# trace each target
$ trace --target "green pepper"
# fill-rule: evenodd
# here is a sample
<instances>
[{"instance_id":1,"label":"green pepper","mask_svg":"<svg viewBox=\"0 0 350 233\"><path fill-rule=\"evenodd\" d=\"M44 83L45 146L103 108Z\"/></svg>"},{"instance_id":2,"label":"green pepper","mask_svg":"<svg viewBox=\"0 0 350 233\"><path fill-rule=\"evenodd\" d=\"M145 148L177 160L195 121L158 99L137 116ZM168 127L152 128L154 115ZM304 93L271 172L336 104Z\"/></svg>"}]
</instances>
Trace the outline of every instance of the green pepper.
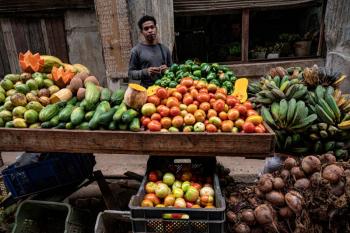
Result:
<instances>
[{"instance_id":1,"label":"green pepper","mask_svg":"<svg viewBox=\"0 0 350 233\"><path fill-rule=\"evenodd\" d=\"M168 72L166 75L169 79L174 80L175 78L175 74L172 72Z\"/></svg>"},{"instance_id":2,"label":"green pepper","mask_svg":"<svg viewBox=\"0 0 350 233\"><path fill-rule=\"evenodd\" d=\"M196 76L193 76L193 80L199 80L200 78Z\"/></svg>"},{"instance_id":3,"label":"green pepper","mask_svg":"<svg viewBox=\"0 0 350 233\"><path fill-rule=\"evenodd\" d=\"M175 63L171 65L170 70L171 72L175 73L179 70L179 66Z\"/></svg>"},{"instance_id":4,"label":"green pepper","mask_svg":"<svg viewBox=\"0 0 350 233\"><path fill-rule=\"evenodd\" d=\"M158 79L154 82L156 83L154 84L159 86L161 83L161 79Z\"/></svg>"},{"instance_id":5,"label":"green pepper","mask_svg":"<svg viewBox=\"0 0 350 233\"><path fill-rule=\"evenodd\" d=\"M223 87L227 87L227 89L232 90L233 86L231 82L229 81L225 81L222 85Z\"/></svg>"},{"instance_id":6,"label":"green pepper","mask_svg":"<svg viewBox=\"0 0 350 233\"><path fill-rule=\"evenodd\" d=\"M234 76L232 76L229 78L232 83L234 83L235 82L237 78Z\"/></svg>"},{"instance_id":7,"label":"green pepper","mask_svg":"<svg viewBox=\"0 0 350 233\"><path fill-rule=\"evenodd\" d=\"M195 70L193 73L193 75L197 77L201 77L201 70Z\"/></svg>"},{"instance_id":8,"label":"green pepper","mask_svg":"<svg viewBox=\"0 0 350 233\"><path fill-rule=\"evenodd\" d=\"M211 68L212 70L216 72L217 71L219 70L219 64L217 63L212 63Z\"/></svg>"},{"instance_id":9,"label":"green pepper","mask_svg":"<svg viewBox=\"0 0 350 233\"><path fill-rule=\"evenodd\" d=\"M191 67L192 72L193 71L200 70L201 68L199 65L195 64L194 63Z\"/></svg>"},{"instance_id":10,"label":"green pepper","mask_svg":"<svg viewBox=\"0 0 350 233\"><path fill-rule=\"evenodd\" d=\"M210 81L210 83L214 84L219 87L221 86L219 81L216 79L214 79Z\"/></svg>"},{"instance_id":11,"label":"green pepper","mask_svg":"<svg viewBox=\"0 0 350 233\"><path fill-rule=\"evenodd\" d=\"M229 76L232 77L230 76L234 76L234 73L231 71L226 71L225 73Z\"/></svg>"},{"instance_id":12,"label":"green pepper","mask_svg":"<svg viewBox=\"0 0 350 233\"><path fill-rule=\"evenodd\" d=\"M191 66L195 63L191 60L186 60L185 63L185 65L190 65Z\"/></svg>"},{"instance_id":13,"label":"green pepper","mask_svg":"<svg viewBox=\"0 0 350 233\"><path fill-rule=\"evenodd\" d=\"M162 78L161 81L160 86L165 87L167 87L171 81L169 78Z\"/></svg>"},{"instance_id":14,"label":"green pepper","mask_svg":"<svg viewBox=\"0 0 350 233\"><path fill-rule=\"evenodd\" d=\"M166 75L170 72L169 69L168 69L164 71L164 75Z\"/></svg>"},{"instance_id":15,"label":"green pepper","mask_svg":"<svg viewBox=\"0 0 350 233\"><path fill-rule=\"evenodd\" d=\"M171 88L175 88L176 87L178 83L175 81L171 81L168 86Z\"/></svg>"},{"instance_id":16,"label":"green pepper","mask_svg":"<svg viewBox=\"0 0 350 233\"><path fill-rule=\"evenodd\" d=\"M186 77L190 76L190 73L188 72L184 72L182 75L182 77Z\"/></svg>"}]
</instances>

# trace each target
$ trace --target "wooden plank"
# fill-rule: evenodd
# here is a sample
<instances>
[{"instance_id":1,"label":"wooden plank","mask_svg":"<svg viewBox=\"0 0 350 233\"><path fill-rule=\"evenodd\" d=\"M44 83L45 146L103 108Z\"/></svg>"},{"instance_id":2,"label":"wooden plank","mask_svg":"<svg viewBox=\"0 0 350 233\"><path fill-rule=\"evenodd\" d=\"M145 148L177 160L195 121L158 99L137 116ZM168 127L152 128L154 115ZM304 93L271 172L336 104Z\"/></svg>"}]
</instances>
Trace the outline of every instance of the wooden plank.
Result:
<instances>
[{"instance_id":1,"label":"wooden plank","mask_svg":"<svg viewBox=\"0 0 350 233\"><path fill-rule=\"evenodd\" d=\"M5 44L3 32L1 25L1 22L0 25L0 79L5 75L11 72L9 60Z\"/></svg>"},{"instance_id":2,"label":"wooden plank","mask_svg":"<svg viewBox=\"0 0 350 233\"><path fill-rule=\"evenodd\" d=\"M14 36L12 31L11 22L8 18L2 18L1 21L1 26L3 31L4 41L5 46L7 51L9 61L11 72L12 73L18 73L21 71L20 70L18 62L18 55L14 39Z\"/></svg>"},{"instance_id":3,"label":"wooden plank","mask_svg":"<svg viewBox=\"0 0 350 233\"><path fill-rule=\"evenodd\" d=\"M152 133L143 131L137 133L125 131L95 131L73 130L35 129L10 129L4 128L0 129L0 151L20 151L43 152L51 151L56 152L102 153L135 154L147 154L168 156L173 155L196 156L233 156L261 158L269 156L274 152L275 140L275 135L268 126L269 133L263 134L202 133L168 133L156 132Z\"/></svg>"},{"instance_id":4,"label":"wooden plank","mask_svg":"<svg viewBox=\"0 0 350 233\"><path fill-rule=\"evenodd\" d=\"M41 19L40 21L42 34L43 36L44 43L45 49L45 54L51 54L51 50L50 49L48 37L47 30L45 22L45 19Z\"/></svg>"},{"instance_id":5,"label":"wooden plank","mask_svg":"<svg viewBox=\"0 0 350 233\"><path fill-rule=\"evenodd\" d=\"M15 44L17 51L17 53L21 53L20 52L24 53L29 49L25 31L24 19L21 19L13 18L9 20L11 21L12 32L14 37L14 39Z\"/></svg>"},{"instance_id":6,"label":"wooden plank","mask_svg":"<svg viewBox=\"0 0 350 233\"><path fill-rule=\"evenodd\" d=\"M32 52L38 52L41 54L46 54L45 43L43 36L41 25L41 20L39 19L32 19L27 22L28 27L28 39L29 47Z\"/></svg>"},{"instance_id":7,"label":"wooden plank","mask_svg":"<svg viewBox=\"0 0 350 233\"><path fill-rule=\"evenodd\" d=\"M242 62L248 62L249 43L249 9L243 9L242 14L242 34L241 53L241 58Z\"/></svg>"},{"instance_id":8,"label":"wooden plank","mask_svg":"<svg viewBox=\"0 0 350 233\"><path fill-rule=\"evenodd\" d=\"M319 34L319 38L317 52L317 56L322 56L322 51L324 47L324 42L325 26L325 22L324 24L325 16L326 4L324 1L322 4L322 14L320 23L321 25Z\"/></svg>"}]
</instances>

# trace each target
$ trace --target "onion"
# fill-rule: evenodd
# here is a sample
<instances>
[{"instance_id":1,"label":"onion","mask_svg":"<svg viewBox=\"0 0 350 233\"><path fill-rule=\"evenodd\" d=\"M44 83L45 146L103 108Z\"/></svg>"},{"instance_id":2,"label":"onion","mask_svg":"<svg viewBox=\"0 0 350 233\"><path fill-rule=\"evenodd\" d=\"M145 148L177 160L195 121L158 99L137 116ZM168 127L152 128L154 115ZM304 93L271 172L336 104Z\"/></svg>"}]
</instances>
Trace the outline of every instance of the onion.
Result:
<instances>
[{"instance_id":1,"label":"onion","mask_svg":"<svg viewBox=\"0 0 350 233\"><path fill-rule=\"evenodd\" d=\"M292 217L293 213L293 211L287 206L284 207L279 210L279 215L284 218L288 218Z\"/></svg>"},{"instance_id":2,"label":"onion","mask_svg":"<svg viewBox=\"0 0 350 233\"><path fill-rule=\"evenodd\" d=\"M296 166L297 166L297 162L294 158L290 157L288 157L284 162L284 167L289 170Z\"/></svg>"},{"instance_id":3,"label":"onion","mask_svg":"<svg viewBox=\"0 0 350 233\"><path fill-rule=\"evenodd\" d=\"M311 185L314 187L316 187L320 185L322 181L322 177L320 172L316 172L312 174L310 178Z\"/></svg>"},{"instance_id":4,"label":"onion","mask_svg":"<svg viewBox=\"0 0 350 233\"><path fill-rule=\"evenodd\" d=\"M299 193L296 191L289 191L285 196L285 200L289 208L292 209L293 212L297 214L301 212L303 203L303 196Z\"/></svg>"},{"instance_id":5,"label":"onion","mask_svg":"<svg viewBox=\"0 0 350 233\"><path fill-rule=\"evenodd\" d=\"M293 167L291 170L291 175L294 176L294 177L296 180L302 178L306 177L305 176L305 175L301 168L299 167Z\"/></svg>"},{"instance_id":6,"label":"onion","mask_svg":"<svg viewBox=\"0 0 350 233\"><path fill-rule=\"evenodd\" d=\"M255 221L254 211L251 209L247 209L243 210L241 214L242 216L241 220L243 220L245 222L249 225L253 224Z\"/></svg>"},{"instance_id":7,"label":"onion","mask_svg":"<svg viewBox=\"0 0 350 233\"><path fill-rule=\"evenodd\" d=\"M266 192L270 192L272 190L273 186L271 179L272 178L263 177L259 180L258 185L258 187L260 191L266 193Z\"/></svg>"},{"instance_id":8,"label":"onion","mask_svg":"<svg viewBox=\"0 0 350 233\"><path fill-rule=\"evenodd\" d=\"M309 188L310 187L310 183L309 179L305 178L300 178L302 179L298 179L295 183L294 186L296 189L305 190Z\"/></svg>"},{"instance_id":9,"label":"onion","mask_svg":"<svg viewBox=\"0 0 350 233\"><path fill-rule=\"evenodd\" d=\"M237 220L237 215L232 211L228 211L226 214L227 218L229 222L236 222Z\"/></svg>"},{"instance_id":10,"label":"onion","mask_svg":"<svg viewBox=\"0 0 350 233\"><path fill-rule=\"evenodd\" d=\"M345 186L344 182L340 181L338 183L333 185L332 183L331 188L331 193L334 195L339 197L340 196L344 194L345 190Z\"/></svg>"},{"instance_id":11,"label":"onion","mask_svg":"<svg viewBox=\"0 0 350 233\"><path fill-rule=\"evenodd\" d=\"M321 162L317 157L313 156L307 156L302 160L301 164L303 171L308 174L313 173L319 171L320 171L321 167Z\"/></svg>"},{"instance_id":12,"label":"onion","mask_svg":"<svg viewBox=\"0 0 350 233\"><path fill-rule=\"evenodd\" d=\"M290 174L289 170L284 169L284 170L281 171L280 175L284 181L288 180L290 176Z\"/></svg>"},{"instance_id":13,"label":"onion","mask_svg":"<svg viewBox=\"0 0 350 233\"><path fill-rule=\"evenodd\" d=\"M283 188L285 185L283 179L279 177L277 177L273 179L273 187L278 190Z\"/></svg>"},{"instance_id":14,"label":"onion","mask_svg":"<svg viewBox=\"0 0 350 233\"><path fill-rule=\"evenodd\" d=\"M239 198L233 195L230 196L228 201L229 205L233 205L233 206L238 204L240 202Z\"/></svg>"},{"instance_id":15,"label":"onion","mask_svg":"<svg viewBox=\"0 0 350 233\"><path fill-rule=\"evenodd\" d=\"M334 164L333 164L325 167L322 173L322 177L325 179L329 180L332 183L338 183L340 179L344 174L344 170L343 168L338 166Z\"/></svg>"},{"instance_id":16,"label":"onion","mask_svg":"<svg viewBox=\"0 0 350 233\"><path fill-rule=\"evenodd\" d=\"M336 158L333 154L327 153L320 156L320 161L323 163L334 163L336 162Z\"/></svg>"},{"instance_id":17,"label":"onion","mask_svg":"<svg viewBox=\"0 0 350 233\"><path fill-rule=\"evenodd\" d=\"M255 218L259 224L263 225L268 224L273 224L274 222L274 211L271 206L266 204L261 204L263 205L259 205L254 211Z\"/></svg>"},{"instance_id":18,"label":"onion","mask_svg":"<svg viewBox=\"0 0 350 233\"><path fill-rule=\"evenodd\" d=\"M285 200L284 195L280 192L274 191L272 191L268 193L265 196L267 201L269 201L273 206L278 205L276 206L281 206L285 204Z\"/></svg>"},{"instance_id":19,"label":"onion","mask_svg":"<svg viewBox=\"0 0 350 233\"><path fill-rule=\"evenodd\" d=\"M238 233L249 233L251 232L250 227L246 224L242 222L243 223L238 224L234 226L234 231Z\"/></svg>"},{"instance_id":20,"label":"onion","mask_svg":"<svg viewBox=\"0 0 350 233\"><path fill-rule=\"evenodd\" d=\"M256 188L255 186L254 190L257 197L262 198L264 197L264 195L257 186Z\"/></svg>"},{"instance_id":21,"label":"onion","mask_svg":"<svg viewBox=\"0 0 350 233\"><path fill-rule=\"evenodd\" d=\"M254 208L258 206L258 203L255 197L251 197L253 198L248 198L248 201L250 205Z\"/></svg>"},{"instance_id":22,"label":"onion","mask_svg":"<svg viewBox=\"0 0 350 233\"><path fill-rule=\"evenodd\" d=\"M268 173L263 174L260 178L261 179L273 179L274 178L272 174Z\"/></svg>"},{"instance_id":23,"label":"onion","mask_svg":"<svg viewBox=\"0 0 350 233\"><path fill-rule=\"evenodd\" d=\"M251 233L263 233L263 230L259 227L255 227L251 229Z\"/></svg>"}]
</instances>

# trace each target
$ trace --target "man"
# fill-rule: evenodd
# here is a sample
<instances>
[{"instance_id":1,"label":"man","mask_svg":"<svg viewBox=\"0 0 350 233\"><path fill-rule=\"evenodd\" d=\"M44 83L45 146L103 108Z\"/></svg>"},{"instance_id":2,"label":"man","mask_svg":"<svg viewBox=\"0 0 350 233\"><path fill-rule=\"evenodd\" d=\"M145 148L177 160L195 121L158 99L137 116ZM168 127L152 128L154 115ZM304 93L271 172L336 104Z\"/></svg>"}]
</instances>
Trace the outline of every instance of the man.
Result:
<instances>
[{"instance_id":1,"label":"man","mask_svg":"<svg viewBox=\"0 0 350 233\"><path fill-rule=\"evenodd\" d=\"M137 44L131 51L131 56L129 64L129 70L128 72L129 78L136 80L141 80L141 85L147 88L148 87L154 84L157 79L161 78L161 74L169 67L171 66L172 62L170 51L167 47L159 43L157 37L157 32L156 21L154 17L146 15L141 18L138 22L138 26L145 40L142 42Z\"/></svg>"}]
</instances>

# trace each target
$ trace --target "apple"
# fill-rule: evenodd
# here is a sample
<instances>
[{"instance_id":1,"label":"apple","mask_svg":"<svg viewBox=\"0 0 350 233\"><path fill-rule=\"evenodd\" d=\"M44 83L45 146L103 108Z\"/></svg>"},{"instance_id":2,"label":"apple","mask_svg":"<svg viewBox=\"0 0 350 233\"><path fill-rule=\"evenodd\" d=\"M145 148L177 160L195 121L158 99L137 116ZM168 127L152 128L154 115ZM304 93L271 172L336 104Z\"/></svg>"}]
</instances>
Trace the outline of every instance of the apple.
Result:
<instances>
[{"instance_id":1,"label":"apple","mask_svg":"<svg viewBox=\"0 0 350 233\"><path fill-rule=\"evenodd\" d=\"M201 205L205 206L209 205L213 205L214 200L213 196L203 195L205 196L201 196L200 199L200 201Z\"/></svg>"},{"instance_id":2,"label":"apple","mask_svg":"<svg viewBox=\"0 0 350 233\"><path fill-rule=\"evenodd\" d=\"M188 181L186 181L182 183L182 187L181 187L184 192L186 192L189 188L191 185L192 184Z\"/></svg>"},{"instance_id":3,"label":"apple","mask_svg":"<svg viewBox=\"0 0 350 233\"><path fill-rule=\"evenodd\" d=\"M141 207L153 207L153 202L150 200L143 200L141 204Z\"/></svg>"},{"instance_id":4,"label":"apple","mask_svg":"<svg viewBox=\"0 0 350 233\"><path fill-rule=\"evenodd\" d=\"M176 198L174 205L174 207L179 208L186 208L186 203L184 199L182 198Z\"/></svg>"},{"instance_id":5,"label":"apple","mask_svg":"<svg viewBox=\"0 0 350 233\"><path fill-rule=\"evenodd\" d=\"M181 219L181 218L183 214L175 213L174 213L170 216L172 216L172 219Z\"/></svg>"},{"instance_id":6,"label":"apple","mask_svg":"<svg viewBox=\"0 0 350 233\"><path fill-rule=\"evenodd\" d=\"M195 205L191 202L186 202L186 208L192 208L192 206Z\"/></svg>"},{"instance_id":7,"label":"apple","mask_svg":"<svg viewBox=\"0 0 350 233\"><path fill-rule=\"evenodd\" d=\"M181 219L189 219L189 215L185 214L182 214Z\"/></svg>"},{"instance_id":8,"label":"apple","mask_svg":"<svg viewBox=\"0 0 350 233\"><path fill-rule=\"evenodd\" d=\"M162 217L164 219L171 219L172 218L172 214L168 213L167 214L163 214Z\"/></svg>"},{"instance_id":9,"label":"apple","mask_svg":"<svg viewBox=\"0 0 350 233\"><path fill-rule=\"evenodd\" d=\"M164 208L166 206L163 204L158 204L154 207L160 208Z\"/></svg>"},{"instance_id":10,"label":"apple","mask_svg":"<svg viewBox=\"0 0 350 233\"><path fill-rule=\"evenodd\" d=\"M160 204L160 201L158 197L153 193L149 193L145 195L144 200L148 200L153 201L151 202L155 205Z\"/></svg>"},{"instance_id":11,"label":"apple","mask_svg":"<svg viewBox=\"0 0 350 233\"><path fill-rule=\"evenodd\" d=\"M164 205L167 206L174 206L175 200L175 199L174 195L171 194L167 195L164 199Z\"/></svg>"},{"instance_id":12,"label":"apple","mask_svg":"<svg viewBox=\"0 0 350 233\"><path fill-rule=\"evenodd\" d=\"M213 188L209 187L204 187L200 189L200 196L206 196L204 195L209 196L214 196L214 192Z\"/></svg>"},{"instance_id":13,"label":"apple","mask_svg":"<svg viewBox=\"0 0 350 233\"><path fill-rule=\"evenodd\" d=\"M164 183L170 186L175 182L175 176L171 173L165 173L163 177L163 183Z\"/></svg>"},{"instance_id":14,"label":"apple","mask_svg":"<svg viewBox=\"0 0 350 233\"><path fill-rule=\"evenodd\" d=\"M151 171L148 176L148 180L153 182L157 182L158 180L158 176L156 171Z\"/></svg>"},{"instance_id":15,"label":"apple","mask_svg":"<svg viewBox=\"0 0 350 233\"><path fill-rule=\"evenodd\" d=\"M197 204L195 204L190 208L201 208L201 206Z\"/></svg>"},{"instance_id":16,"label":"apple","mask_svg":"<svg viewBox=\"0 0 350 233\"><path fill-rule=\"evenodd\" d=\"M174 188L172 194L173 192L173 195L177 198L183 197L184 192L183 191L181 188Z\"/></svg>"},{"instance_id":17,"label":"apple","mask_svg":"<svg viewBox=\"0 0 350 233\"><path fill-rule=\"evenodd\" d=\"M181 180L184 181L190 181L192 177L192 173L190 172L184 172L181 177Z\"/></svg>"},{"instance_id":18,"label":"apple","mask_svg":"<svg viewBox=\"0 0 350 233\"><path fill-rule=\"evenodd\" d=\"M158 183L156 188L155 191L156 196L160 198L163 198L167 196L169 191L168 192L169 187L166 184L162 183Z\"/></svg>"},{"instance_id":19,"label":"apple","mask_svg":"<svg viewBox=\"0 0 350 233\"><path fill-rule=\"evenodd\" d=\"M175 181L172 186L173 191L175 188L182 188L182 182L178 180L175 180Z\"/></svg>"},{"instance_id":20,"label":"apple","mask_svg":"<svg viewBox=\"0 0 350 233\"><path fill-rule=\"evenodd\" d=\"M155 193L155 190L157 186L157 184L151 181L149 183L148 181L145 187L146 192L149 193Z\"/></svg>"},{"instance_id":21,"label":"apple","mask_svg":"<svg viewBox=\"0 0 350 233\"><path fill-rule=\"evenodd\" d=\"M192 183L191 186L195 188L199 191L202 187L199 183Z\"/></svg>"},{"instance_id":22,"label":"apple","mask_svg":"<svg viewBox=\"0 0 350 233\"><path fill-rule=\"evenodd\" d=\"M199 196L199 192L196 188L192 187L188 187L190 188L186 191L184 198L185 197L186 200L192 202L196 201Z\"/></svg>"}]
</instances>

